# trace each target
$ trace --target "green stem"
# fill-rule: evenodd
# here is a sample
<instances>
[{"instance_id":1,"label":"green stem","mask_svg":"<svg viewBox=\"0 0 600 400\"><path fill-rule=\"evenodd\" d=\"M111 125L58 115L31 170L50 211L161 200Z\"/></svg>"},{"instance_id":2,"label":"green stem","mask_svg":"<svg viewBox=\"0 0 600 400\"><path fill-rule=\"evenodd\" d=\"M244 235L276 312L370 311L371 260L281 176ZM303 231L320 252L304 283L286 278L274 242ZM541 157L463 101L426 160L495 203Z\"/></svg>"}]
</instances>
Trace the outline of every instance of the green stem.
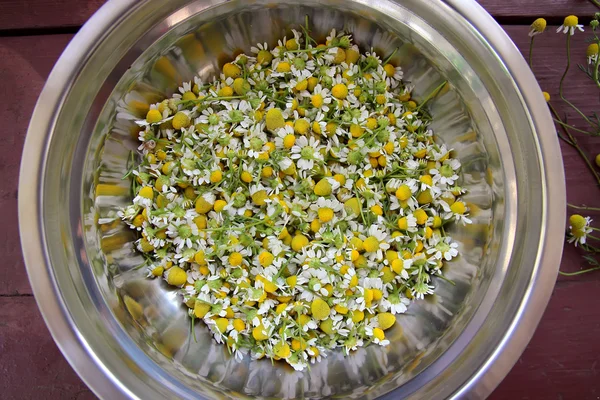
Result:
<instances>
[{"instance_id":1,"label":"green stem","mask_svg":"<svg viewBox=\"0 0 600 400\"><path fill-rule=\"evenodd\" d=\"M444 81L444 82L431 92L423 101L414 111L414 113L418 112L430 99L436 96L439 92L448 82L449 81Z\"/></svg>"},{"instance_id":2,"label":"green stem","mask_svg":"<svg viewBox=\"0 0 600 400\"><path fill-rule=\"evenodd\" d=\"M593 246L588 243L586 243L581 245L581 247L587 252L592 253L596 253L600 252L600 248Z\"/></svg>"},{"instance_id":3,"label":"green stem","mask_svg":"<svg viewBox=\"0 0 600 400\"><path fill-rule=\"evenodd\" d=\"M585 270L569 273L559 271L559 274L563 276L574 276L579 275L590 272L598 270L600 270L600 267L593 267L595 268L590 268Z\"/></svg>"},{"instance_id":4,"label":"green stem","mask_svg":"<svg viewBox=\"0 0 600 400\"><path fill-rule=\"evenodd\" d=\"M567 206L573 208L581 210L594 211L600 211L600 208L583 206L578 206L568 203L567 202Z\"/></svg>"},{"instance_id":5,"label":"green stem","mask_svg":"<svg viewBox=\"0 0 600 400\"><path fill-rule=\"evenodd\" d=\"M600 185L600 177L584 152L578 144L576 139L574 137L570 132L568 128L563 125L561 126L569 138L572 146L576 149L597 181L598 185ZM557 112L549 102L548 104L551 110L554 114L558 120L562 122L562 120Z\"/></svg>"},{"instance_id":6,"label":"green stem","mask_svg":"<svg viewBox=\"0 0 600 400\"><path fill-rule=\"evenodd\" d=\"M567 55L567 65L559 83L559 94L562 100L567 104L574 110L589 124L593 127L596 125L591 121L589 119L583 112L568 100L565 97L563 91L564 81L570 69L571 62L570 53L570 43L571 35L567 33L567 41L566 45Z\"/></svg>"},{"instance_id":7,"label":"green stem","mask_svg":"<svg viewBox=\"0 0 600 400\"><path fill-rule=\"evenodd\" d=\"M285 101L278 99L275 98L270 96L267 96L265 97L272 101L285 105L288 104Z\"/></svg>"},{"instance_id":8,"label":"green stem","mask_svg":"<svg viewBox=\"0 0 600 400\"><path fill-rule=\"evenodd\" d=\"M208 96L200 99L189 100L185 100L177 101L176 103L177 105L182 104L190 103L194 104L198 104L203 102L218 101L223 100L240 99L244 99L247 97L245 96L230 96L212 97Z\"/></svg>"},{"instance_id":9,"label":"green stem","mask_svg":"<svg viewBox=\"0 0 600 400\"><path fill-rule=\"evenodd\" d=\"M599 2L596 0L590 0L590 2L591 2L595 5L600 8L600 2Z\"/></svg>"},{"instance_id":10,"label":"green stem","mask_svg":"<svg viewBox=\"0 0 600 400\"><path fill-rule=\"evenodd\" d=\"M587 135L591 134L587 131L576 128L559 120L555 118L554 121L560 125L580 133L589 134Z\"/></svg>"},{"instance_id":11,"label":"green stem","mask_svg":"<svg viewBox=\"0 0 600 400\"><path fill-rule=\"evenodd\" d=\"M309 33L308 35L309 29L309 20L308 15L305 15L305 27L304 31L305 35L305 48L308 48L309 42Z\"/></svg>"},{"instance_id":12,"label":"green stem","mask_svg":"<svg viewBox=\"0 0 600 400\"><path fill-rule=\"evenodd\" d=\"M570 145L574 147L578 146L577 145L576 142L572 142L570 138L566 138L561 134L559 130L557 130L557 134L558 134L560 138ZM554 108L549 102L548 105L551 111L554 115L555 116L554 120L562 122L557 112ZM564 124L560 124L561 128L566 132L567 130L566 126Z\"/></svg>"},{"instance_id":13,"label":"green stem","mask_svg":"<svg viewBox=\"0 0 600 400\"><path fill-rule=\"evenodd\" d=\"M529 49L529 53L528 62L531 69L533 70L532 65L532 59L533 47L535 36L536 35L532 36L531 37Z\"/></svg>"},{"instance_id":14,"label":"green stem","mask_svg":"<svg viewBox=\"0 0 600 400\"><path fill-rule=\"evenodd\" d=\"M596 54L596 59L594 67L593 78L598 87L600 88L599 72L600 60L600 55Z\"/></svg>"},{"instance_id":15,"label":"green stem","mask_svg":"<svg viewBox=\"0 0 600 400\"><path fill-rule=\"evenodd\" d=\"M560 139L567 143L568 144L572 146L574 146L572 142L567 138L563 136L563 134L557 131L557 133Z\"/></svg>"},{"instance_id":16,"label":"green stem","mask_svg":"<svg viewBox=\"0 0 600 400\"><path fill-rule=\"evenodd\" d=\"M398 50L397 46L392 53L388 56L382 64L383 65L387 64L392 58L396 53Z\"/></svg>"},{"instance_id":17,"label":"green stem","mask_svg":"<svg viewBox=\"0 0 600 400\"><path fill-rule=\"evenodd\" d=\"M326 51L329 49L338 46L333 46L329 45L331 46L327 46L320 48L301 49L295 50L286 50L283 52L288 53L299 53L310 52L317 53L321 52Z\"/></svg>"},{"instance_id":18,"label":"green stem","mask_svg":"<svg viewBox=\"0 0 600 400\"><path fill-rule=\"evenodd\" d=\"M438 275L433 275L449 283L453 286L456 286L456 283L453 281L447 278L442 274Z\"/></svg>"}]
</instances>

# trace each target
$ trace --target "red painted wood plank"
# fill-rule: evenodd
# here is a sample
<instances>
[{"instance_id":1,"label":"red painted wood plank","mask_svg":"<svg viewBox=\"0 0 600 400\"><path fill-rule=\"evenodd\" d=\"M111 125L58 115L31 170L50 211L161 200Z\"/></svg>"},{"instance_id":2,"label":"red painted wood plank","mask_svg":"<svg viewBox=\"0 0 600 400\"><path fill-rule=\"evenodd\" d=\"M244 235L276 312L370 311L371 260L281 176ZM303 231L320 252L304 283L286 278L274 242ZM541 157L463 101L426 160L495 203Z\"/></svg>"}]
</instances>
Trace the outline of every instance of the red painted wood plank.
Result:
<instances>
[{"instance_id":1,"label":"red painted wood plank","mask_svg":"<svg viewBox=\"0 0 600 400\"><path fill-rule=\"evenodd\" d=\"M19 29L34 29L81 26L106 0L0 0L0 29L4 30ZM539 16L548 17L563 17L574 13L580 16L590 16L598 9L588 1L590 0L554 0L550 1L530 0L478 0L481 5L491 14L495 17L505 18L516 17L521 21L525 18L535 18Z\"/></svg>"},{"instance_id":2,"label":"red painted wood plank","mask_svg":"<svg viewBox=\"0 0 600 400\"><path fill-rule=\"evenodd\" d=\"M60 27L70 27L83 25L100 6L105 3L105 0L0 0L0 29L6 30L13 29L34 29Z\"/></svg>"},{"instance_id":3,"label":"red painted wood plank","mask_svg":"<svg viewBox=\"0 0 600 400\"><path fill-rule=\"evenodd\" d=\"M581 280L576 282L559 282L537 331L523 355L506 378L489 399L493 400L514 399L597 399L600 395L600 321L598 307L598 294L600 290L600 282Z\"/></svg>"},{"instance_id":4,"label":"red painted wood plank","mask_svg":"<svg viewBox=\"0 0 600 400\"><path fill-rule=\"evenodd\" d=\"M42 37L13 37L0 39L0 83L0 98L9 100L0 103L0 136L2 145L0 145L0 173L3 182L0 186L0 217L3 227L0 231L0 253L2 257L2 266L0 266L0 294L8 294L31 293L22 259L18 232L17 203L18 174L23 144L30 117L42 87L54 63L70 39L71 35L53 35Z\"/></svg>"},{"instance_id":5,"label":"red painted wood plank","mask_svg":"<svg viewBox=\"0 0 600 400\"><path fill-rule=\"evenodd\" d=\"M564 17L568 15L575 14L579 16L592 16L598 9L588 0L553 0L549 1L531 0L477 0L489 13L495 17L517 17L520 19L527 17L535 18L540 17Z\"/></svg>"},{"instance_id":6,"label":"red painted wood plank","mask_svg":"<svg viewBox=\"0 0 600 400\"><path fill-rule=\"evenodd\" d=\"M53 341L36 306L35 301L32 297L5 297L0 299L0 397L7 400L11 399L20 400L37 399L41 396L50 399L68 399L77 400L96 399L92 393L78 377L64 358Z\"/></svg>"}]
</instances>

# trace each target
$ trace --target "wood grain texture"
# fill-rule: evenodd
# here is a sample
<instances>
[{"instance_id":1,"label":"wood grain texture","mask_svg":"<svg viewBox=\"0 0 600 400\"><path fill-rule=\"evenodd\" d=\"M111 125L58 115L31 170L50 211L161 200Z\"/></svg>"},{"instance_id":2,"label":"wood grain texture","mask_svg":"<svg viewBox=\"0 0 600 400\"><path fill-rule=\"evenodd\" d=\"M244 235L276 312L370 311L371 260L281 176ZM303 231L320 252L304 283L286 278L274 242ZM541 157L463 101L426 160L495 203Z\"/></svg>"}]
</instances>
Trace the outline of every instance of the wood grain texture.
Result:
<instances>
[{"instance_id":1,"label":"wood grain texture","mask_svg":"<svg viewBox=\"0 0 600 400\"><path fill-rule=\"evenodd\" d=\"M71 35L51 35L47 36L9 37L0 38L0 94L5 101L0 104L0 137L0 171L4 179L0 189L0 220L4 222L0 235L0 253L4 262L0 269L0 380L0 398L34 399L43 393L55 398L77 399L93 397L60 354L51 339L38 312L33 298L12 296L31 293L20 253L16 212L17 176L23 142L29 119L38 95L53 64L70 39ZM535 399L539 398L592 399L600 395L600 380L598 375L600 324L600 272L578 277L560 278L548 308L533 339L515 367L493 395L492 399ZM579 127L584 122L558 101L557 84L565 65L564 58L559 53L564 50L565 36L549 33L536 38L534 70L542 87L550 91L557 108ZM572 148L562 144L569 202L600 206L595 183ZM565 93L586 112L600 109L598 93L575 67L570 74ZM562 261L561 269L573 271L584 266L579 250L567 245ZM528 48L528 26L506 26L506 30L524 54ZM582 35L575 35L573 45L574 60L584 62L586 44ZM600 151L600 143L587 139L594 155ZM7 1L0 0L0 7Z\"/></svg>"},{"instance_id":2,"label":"wood grain texture","mask_svg":"<svg viewBox=\"0 0 600 400\"><path fill-rule=\"evenodd\" d=\"M29 121L38 96L49 73L56 60L72 36L68 35L54 35L45 37L18 37L0 38L0 98L11 100L0 102L0 136L2 140L0 147L0 173L3 178L3 183L0 187L0 219L4 227L0 231L0 253L2 257L2 267L0 267L0 295L31 293L23 263L19 239L17 211L17 198L18 174L24 140Z\"/></svg>"},{"instance_id":3,"label":"wood grain texture","mask_svg":"<svg viewBox=\"0 0 600 400\"><path fill-rule=\"evenodd\" d=\"M0 30L18 30L75 27L81 26L90 18L92 14L104 4L106 0L0 0ZM481 5L491 14L504 22L511 18L518 18L520 24L528 18L533 19L538 17L561 18L571 14L582 16L591 16L597 9L587 0L552 0L548 1L534 0L478 0Z\"/></svg>"},{"instance_id":4,"label":"wood grain texture","mask_svg":"<svg viewBox=\"0 0 600 400\"><path fill-rule=\"evenodd\" d=\"M25 29L37 29L63 27L75 27L83 25L100 6L105 3L105 0L0 0L0 30Z\"/></svg>"},{"instance_id":5,"label":"wood grain texture","mask_svg":"<svg viewBox=\"0 0 600 400\"><path fill-rule=\"evenodd\" d=\"M524 353L510 373L493 394L490 400L547 399L597 399L600 394L600 335L600 319L597 305L600 286L599 281L579 280L558 283L542 320L532 340Z\"/></svg>"},{"instance_id":6,"label":"wood grain texture","mask_svg":"<svg viewBox=\"0 0 600 400\"><path fill-rule=\"evenodd\" d=\"M492 16L505 18L510 17L516 17L520 21L526 18L533 18L532 20L538 17L553 18L562 18L568 15L574 14L581 17L586 16L590 16L598 10L589 0L550 0L546 1L540 0L477 0Z\"/></svg>"},{"instance_id":7,"label":"wood grain texture","mask_svg":"<svg viewBox=\"0 0 600 400\"><path fill-rule=\"evenodd\" d=\"M8 400L35 399L42 397L49 399L87 400L96 398L93 394L77 376L62 355L52 339L36 306L34 297L12 297L10 298L0 298L0 398Z\"/></svg>"}]
</instances>

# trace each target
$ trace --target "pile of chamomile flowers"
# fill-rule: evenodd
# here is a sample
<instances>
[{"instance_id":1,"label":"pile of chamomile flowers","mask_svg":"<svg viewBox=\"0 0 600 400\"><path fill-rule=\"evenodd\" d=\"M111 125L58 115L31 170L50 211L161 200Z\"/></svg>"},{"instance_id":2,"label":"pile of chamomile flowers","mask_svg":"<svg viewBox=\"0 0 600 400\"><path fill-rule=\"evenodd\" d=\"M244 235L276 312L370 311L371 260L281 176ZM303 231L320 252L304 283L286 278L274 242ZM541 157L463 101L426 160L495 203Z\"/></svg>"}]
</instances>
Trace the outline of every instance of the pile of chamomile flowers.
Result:
<instances>
[{"instance_id":1,"label":"pile of chamomile flowers","mask_svg":"<svg viewBox=\"0 0 600 400\"><path fill-rule=\"evenodd\" d=\"M146 257L149 277L160 278L180 289L192 320L202 319L218 343L224 343L234 356L284 360L299 371L326 355L326 351L341 348L346 354L368 344L389 345L385 331L396 324L396 315L404 313L413 299L433 294L432 276L442 276L442 263L458 256L458 246L443 228L450 223L470 223L459 180L460 164L445 146L437 143L428 125L431 117L411 97L412 87L402 82L403 71L372 51L361 53L350 35L332 30L324 44L317 44L304 28L270 49L265 42L225 64L219 76L209 83L198 78L183 84L172 97L151 106L145 120L138 120L141 162L133 162L130 172L135 198L118 213L122 219L140 234L135 246Z\"/></svg>"}]
</instances>

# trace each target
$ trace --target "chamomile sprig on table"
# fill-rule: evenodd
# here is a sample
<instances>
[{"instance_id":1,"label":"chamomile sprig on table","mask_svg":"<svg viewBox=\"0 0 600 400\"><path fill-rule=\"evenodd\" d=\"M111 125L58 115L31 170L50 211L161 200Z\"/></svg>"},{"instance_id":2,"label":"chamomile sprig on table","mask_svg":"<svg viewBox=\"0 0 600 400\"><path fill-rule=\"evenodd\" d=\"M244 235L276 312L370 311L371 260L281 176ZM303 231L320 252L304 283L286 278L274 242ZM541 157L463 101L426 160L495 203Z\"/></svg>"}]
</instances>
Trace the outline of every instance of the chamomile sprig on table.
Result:
<instances>
[{"instance_id":1,"label":"chamomile sprig on table","mask_svg":"<svg viewBox=\"0 0 600 400\"><path fill-rule=\"evenodd\" d=\"M571 43L575 34L586 31L576 15L570 15L564 18L563 24L557 29L556 34L565 34L566 66L558 85L559 101L583 119L585 125L583 129L576 127L558 112L548 92L542 92L556 124L558 137L564 142L575 149L596 181L600 186L600 175L597 170L600 166L600 153L592 159L577 138L581 135L596 137L600 136L600 119L596 113L590 116L586 115L582 110L565 96L564 89L568 74L572 66L571 55ZM594 232L599 230L592 226L592 219L588 216L583 216L578 212L599 212L600 208L568 204L568 208L577 212L570 215L566 238L567 242L579 247L585 252L584 257L590 268L572 272L559 271L560 275L569 276L578 275L594 271L600 270L600 262L597 257L600 249L597 243L600 239ZM600 88L600 77L599 72L600 66L599 49L600 39L597 32L600 22L600 13L596 13L590 24L592 35L589 39L589 44L586 51L587 65L578 65L579 69L589 77L593 84L592 90ZM532 23L530 32L529 63L531 68L535 39L546 31L547 23L544 18L538 18ZM591 1L600 8L600 4L595 0Z\"/></svg>"}]
</instances>

